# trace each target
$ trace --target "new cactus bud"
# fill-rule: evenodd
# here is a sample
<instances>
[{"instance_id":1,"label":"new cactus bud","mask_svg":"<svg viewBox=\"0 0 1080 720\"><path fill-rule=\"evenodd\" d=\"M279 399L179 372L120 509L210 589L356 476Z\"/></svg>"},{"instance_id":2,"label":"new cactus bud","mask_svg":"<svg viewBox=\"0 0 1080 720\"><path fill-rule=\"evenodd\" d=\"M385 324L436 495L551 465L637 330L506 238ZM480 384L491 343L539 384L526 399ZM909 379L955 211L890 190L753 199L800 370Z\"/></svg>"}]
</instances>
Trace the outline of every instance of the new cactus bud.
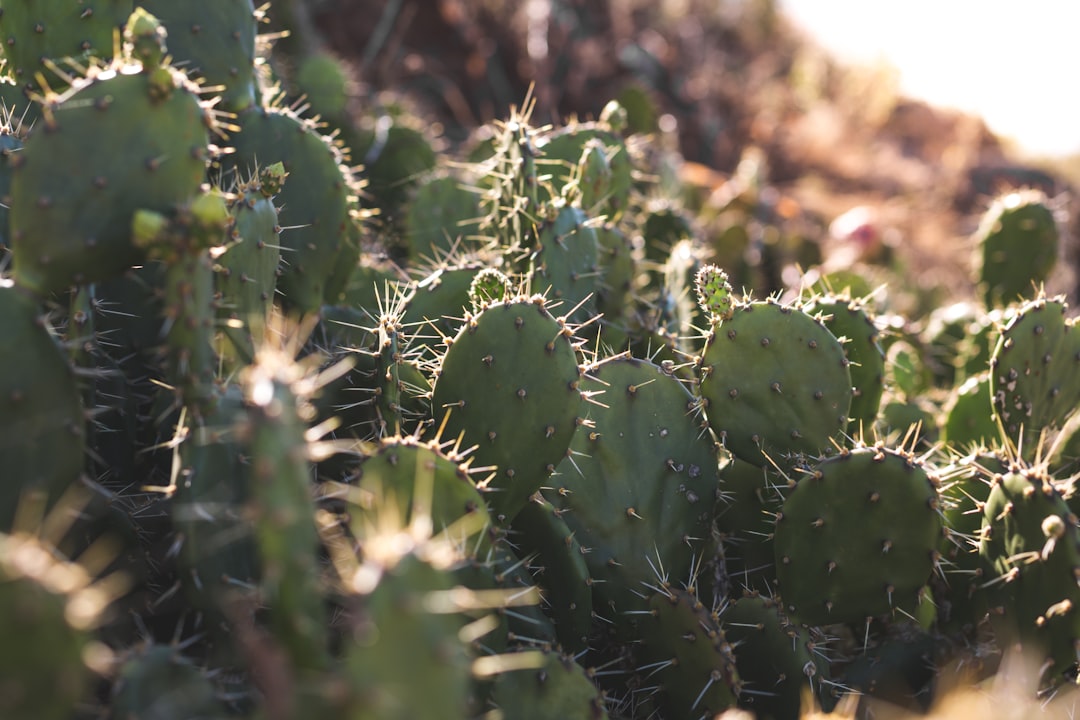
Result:
<instances>
[{"instance_id":1,"label":"new cactus bud","mask_svg":"<svg viewBox=\"0 0 1080 720\"><path fill-rule=\"evenodd\" d=\"M694 282L698 305L714 325L729 319L734 315L732 290L727 273L715 265L708 264L701 267L696 274Z\"/></svg>"}]
</instances>

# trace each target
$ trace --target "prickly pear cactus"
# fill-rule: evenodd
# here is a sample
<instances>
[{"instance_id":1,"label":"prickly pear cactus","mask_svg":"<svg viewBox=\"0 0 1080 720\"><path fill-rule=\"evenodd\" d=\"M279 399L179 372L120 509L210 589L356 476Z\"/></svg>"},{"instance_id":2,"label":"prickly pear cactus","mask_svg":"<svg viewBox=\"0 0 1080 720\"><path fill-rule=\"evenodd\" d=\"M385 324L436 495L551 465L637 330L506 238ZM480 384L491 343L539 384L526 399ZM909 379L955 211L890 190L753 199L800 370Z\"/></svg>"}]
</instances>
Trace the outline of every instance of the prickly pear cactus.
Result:
<instances>
[{"instance_id":1,"label":"prickly pear cactus","mask_svg":"<svg viewBox=\"0 0 1080 720\"><path fill-rule=\"evenodd\" d=\"M532 259L532 288L543 294L553 303L558 302L557 310L575 322L582 322L595 315L597 291L599 287L598 244L596 234L583 210L572 206L552 207L553 217L539 225L537 241L537 251Z\"/></svg>"},{"instance_id":2,"label":"prickly pear cactus","mask_svg":"<svg viewBox=\"0 0 1080 720\"><path fill-rule=\"evenodd\" d=\"M1026 190L1010 193L996 199L984 215L974 238L978 248L978 280L987 307L992 308L1010 304L1022 298L1033 298L1057 264L1059 244L1059 232L1056 219L1047 197L1039 190Z\"/></svg>"},{"instance_id":3,"label":"prickly pear cactus","mask_svg":"<svg viewBox=\"0 0 1080 720\"><path fill-rule=\"evenodd\" d=\"M861 622L870 617L898 612L913 614L922 589L934 570L943 527L935 478L913 455L881 446L866 446L844 451L809 468L786 499L776 519L775 544L777 578L784 609L797 621L820 625L843 622Z\"/></svg>"},{"instance_id":4,"label":"prickly pear cactus","mask_svg":"<svg viewBox=\"0 0 1080 720\"><path fill-rule=\"evenodd\" d=\"M823 649L819 649L810 630L791 622L782 612L774 600L758 595L747 595L736 600L725 608L720 615L726 639L735 649L736 668L741 684L741 692L738 699L739 705L761 717L769 717L778 720L799 718L806 697L827 698L828 664Z\"/></svg>"},{"instance_id":5,"label":"prickly pear cactus","mask_svg":"<svg viewBox=\"0 0 1080 720\"><path fill-rule=\"evenodd\" d=\"M865 302L841 295L827 295L813 298L806 303L805 311L813 315L820 314L827 329L836 337L845 339L843 347L848 360L853 388L849 423L853 435L868 437L878 415L884 390L885 370L885 355L879 343L880 333L876 326L871 312Z\"/></svg>"},{"instance_id":6,"label":"prickly pear cactus","mask_svg":"<svg viewBox=\"0 0 1080 720\"><path fill-rule=\"evenodd\" d=\"M125 659L113 687L110 708L109 720L125 720L136 717L151 720L180 720L184 718L197 718L201 720L215 720L227 717L224 707L216 696L216 689L208 676L191 661L185 658L173 647L166 645L151 645L132 654Z\"/></svg>"},{"instance_id":7,"label":"prickly pear cactus","mask_svg":"<svg viewBox=\"0 0 1080 720\"><path fill-rule=\"evenodd\" d=\"M735 660L735 646L727 640L717 611L707 606L691 591L665 588L652 594L648 602L648 614L642 622L642 669L654 673L659 686L658 693L665 717L680 718L714 717L735 706L742 687Z\"/></svg>"},{"instance_id":8,"label":"prickly pear cactus","mask_svg":"<svg viewBox=\"0 0 1080 720\"><path fill-rule=\"evenodd\" d=\"M22 495L33 492L55 499L69 486L77 482L85 462L85 422L80 391L73 370L55 338L51 334L46 318L36 302L9 281L0 279L0 313L5 331L5 341L0 344L0 467L4 468L4 481L0 483L0 530L9 530Z\"/></svg>"},{"instance_id":9,"label":"prickly pear cactus","mask_svg":"<svg viewBox=\"0 0 1080 720\"><path fill-rule=\"evenodd\" d=\"M586 552L585 560L593 580L594 610L620 633L632 637L643 606L642 588L660 582L696 582L695 575L715 552L710 534L716 506L718 460L715 445L695 410L693 398L680 381L656 365L623 354L591 366L582 387L588 393L603 391L588 408L589 425L580 428L551 482L548 499L563 512L562 517Z\"/></svg>"},{"instance_id":10,"label":"prickly pear cactus","mask_svg":"<svg viewBox=\"0 0 1080 720\"><path fill-rule=\"evenodd\" d=\"M739 458L759 465L788 455L824 452L846 427L853 393L848 361L842 345L821 322L795 307L771 301L737 303L731 318L713 327L698 362L701 394L710 426L729 450Z\"/></svg>"},{"instance_id":11,"label":"prickly pear cactus","mask_svg":"<svg viewBox=\"0 0 1080 720\"><path fill-rule=\"evenodd\" d=\"M25 0L3 3L0 15L0 46L8 66L7 71L21 85L35 91L41 92L36 75L40 73L48 85L62 84L61 76L51 71L49 65L53 63L65 73L68 69L64 61L70 59L83 65L90 57L108 62L112 57L115 32L124 26L136 4L130 0L100 0L74 3L63 0Z\"/></svg>"},{"instance_id":12,"label":"prickly pear cactus","mask_svg":"<svg viewBox=\"0 0 1080 720\"><path fill-rule=\"evenodd\" d=\"M1002 330L990 362L990 387L994 409L1006 436L1019 447L1024 457L1033 458L1039 446L1040 435L1047 429L1062 427L1080 403L1080 334L1074 319L1066 319L1068 308L1063 299L1040 297L1021 306Z\"/></svg>"},{"instance_id":13,"label":"prickly pear cactus","mask_svg":"<svg viewBox=\"0 0 1080 720\"><path fill-rule=\"evenodd\" d=\"M511 535L519 556L530 559L530 564L538 568L537 582L544 590L546 612L553 620L560 644L564 651L575 654L586 650L593 620L592 579L585 558L586 552L562 516L564 512L542 498L537 497L520 511L513 521Z\"/></svg>"},{"instance_id":14,"label":"prickly pear cactus","mask_svg":"<svg viewBox=\"0 0 1080 720\"><path fill-rule=\"evenodd\" d=\"M587 674L586 669L580 666L572 656L552 651L527 650L509 657L508 664L530 666L523 669L512 669L497 676L493 693L493 702L506 718L514 717L523 720L544 720L555 717L571 720L601 720L608 717L605 700Z\"/></svg>"},{"instance_id":15,"label":"prickly pear cactus","mask_svg":"<svg viewBox=\"0 0 1080 720\"><path fill-rule=\"evenodd\" d=\"M260 575L259 558L254 539L254 528L245 514L252 495L251 469L242 435L245 412L240 386L232 385L223 392L210 413L192 423L179 450L180 472L173 497L172 518L180 546L181 581L194 606L211 615L220 613L230 595L257 584Z\"/></svg>"},{"instance_id":16,"label":"prickly pear cactus","mask_svg":"<svg viewBox=\"0 0 1080 720\"><path fill-rule=\"evenodd\" d=\"M10 534L0 533L0 633L11 642L0 656L0 716L7 718L41 718L45 720L67 720L78 705L87 701L93 678L88 661L101 647L95 644L92 633L102 623L109 604L127 589L127 581L117 575L96 578L94 570L66 558L44 535L62 535L70 529L73 515L85 510L84 499L69 495L67 503L45 515L40 500L27 498L22 508L27 524L41 523L32 533L22 529Z\"/></svg>"},{"instance_id":17,"label":"prickly pear cactus","mask_svg":"<svg viewBox=\"0 0 1080 720\"><path fill-rule=\"evenodd\" d=\"M19 285L43 295L67 289L71 285L93 282L116 276L143 260L144 254L132 241L132 219L136 209L167 213L193 196L204 178L208 153L208 131L215 124L199 97L197 88L180 72L170 67L120 61L106 68L95 68L63 95L46 97L42 120L32 131L13 166L10 218L15 280Z\"/></svg>"},{"instance_id":18,"label":"prickly pear cactus","mask_svg":"<svg viewBox=\"0 0 1080 720\"><path fill-rule=\"evenodd\" d=\"M1076 518L1042 469L1015 463L1004 473L993 477L991 490L985 504L979 554L992 570L989 578L991 617L1003 643L1020 642L1028 651L1038 653L1045 661L1041 668L1043 684L1059 684L1080 659L1080 590L1075 577L1080 563L1080 531Z\"/></svg>"},{"instance_id":19,"label":"prickly pear cactus","mask_svg":"<svg viewBox=\"0 0 1080 720\"><path fill-rule=\"evenodd\" d=\"M255 75L257 26L262 13L257 13L253 0L220 0L213 2L171 2L167 0L140 0L141 7L155 15L167 30L169 51L174 63L202 85L209 97L220 97L220 108L229 112L241 112L256 103Z\"/></svg>"},{"instance_id":20,"label":"prickly pear cactus","mask_svg":"<svg viewBox=\"0 0 1080 720\"><path fill-rule=\"evenodd\" d=\"M342 152L330 139L321 134L313 121L303 119L287 109L254 107L239 115L235 122L240 130L229 137L235 153L224 158L222 172L223 186L228 187L234 172L241 178L250 177L255 168L278 162L282 163L290 178L277 196L280 226L289 229L281 234L282 272L278 282L282 302L289 308L302 313L316 313L324 302L337 303L337 297L327 297L330 281L350 230L350 199L357 191L356 181L349 169L345 167Z\"/></svg>"},{"instance_id":21,"label":"prickly pear cactus","mask_svg":"<svg viewBox=\"0 0 1080 720\"><path fill-rule=\"evenodd\" d=\"M273 163L248 182L240 184L229 198L229 209L232 220L227 243L222 254L217 257L215 268L215 284L221 299L218 303L218 317L227 321L224 332L244 359L253 358L255 349L264 339L266 320L274 301L281 258L279 239L281 228L274 198L279 193L286 174L282 163Z\"/></svg>"},{"instance_id":22,"label":"prickly pear cactus","mask_svg":"<svg viewBox=\"0 0 1080 720\"><path fill-rule=\"evenodd\" d=\"M443 440L461 439L461 449L476 446L473 467L488 467L492 475L480 485L497 523L509 522L546 480L564 457L577 427L582 404L581 379L572 330L563 320L551 316L541 295L486 304L477 315L469 315L445 354L433 389L432 408Z\"/></svg>"},{"instance_id":23,"label":"prickly pear cactus","mask_svg":"<svg viewBox=\"0 0 1080 720\"><path fill-rule=\"evenodd\" d=\"M355 498L352 521L359 524L353 531L358 538L367 535L363 527L374 528L381 515L397 510L399 527L407 527L422 514L430 520L434 533L448 532L464 547L474 550L477 544L484 545L483 540L491 524L484 501L461 458L445 452L437 443L420 441L412 437L386 437L359 463L349 481L340 491ZM458 521L470 516L467 526Z\"/></svg>"},{"instance_id":24,"label":"prickly pear cactus","mask_svg":"<svg viewBox=\"0 0 1080 720\"><path fill-rule=\"evenodd\" d=\"M251 472L251 498L248 515L251 519L263 570L260 587L263 602L270 608L270 625L277 640L293 666L301 675L325 668L328 662L325 632L325 613L316 558L319 540L310 485L313 473L309 458L305 419L313 414L306 400L311 387L307 368L293 361L290 352L264 346L254 363L245 368L241 380L247 416L241 429L254 460Z\"/></svg>"}]
</instances>

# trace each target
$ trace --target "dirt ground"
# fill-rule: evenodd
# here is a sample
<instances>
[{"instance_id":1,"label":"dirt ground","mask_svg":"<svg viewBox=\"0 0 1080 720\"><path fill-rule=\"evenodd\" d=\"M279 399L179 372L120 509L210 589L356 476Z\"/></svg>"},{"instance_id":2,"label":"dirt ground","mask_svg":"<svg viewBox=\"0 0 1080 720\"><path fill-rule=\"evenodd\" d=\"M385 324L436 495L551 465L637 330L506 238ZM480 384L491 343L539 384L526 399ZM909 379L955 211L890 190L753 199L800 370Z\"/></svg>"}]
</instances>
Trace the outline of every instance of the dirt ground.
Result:
<instances>
[{"instance_id":1,"label":"dirt ground","mask_svg":"<svg viewBox=\"0 0 1080 720\"><path fill-rule=\"evenodd\" d=\"M1070 189L1058 178L1016 163L979 118L945 111L897 95L895 77L885 68L842 68L792 29L767 0L323 0L309 2L314 27L328 49L351 63L365 98L389 91L406 98L424 116L440 124L449 142L461 141L472 127L505 115L535 84L535 122L558 122L570 117L596 117L605 103L629 87L645 92L659 116L675 118L681 152L706 182L721 182L735 169L746 147L760 147L767 159L769 184L827 222L855 206L869 207L917 282L948 288L951 295L963 298L971 293L971 234L991 196L1012 186L1037 184L1064 203ZM1072 293L1072 275L1066 269L1053 288Z\"/></svg>"}]
</instances>

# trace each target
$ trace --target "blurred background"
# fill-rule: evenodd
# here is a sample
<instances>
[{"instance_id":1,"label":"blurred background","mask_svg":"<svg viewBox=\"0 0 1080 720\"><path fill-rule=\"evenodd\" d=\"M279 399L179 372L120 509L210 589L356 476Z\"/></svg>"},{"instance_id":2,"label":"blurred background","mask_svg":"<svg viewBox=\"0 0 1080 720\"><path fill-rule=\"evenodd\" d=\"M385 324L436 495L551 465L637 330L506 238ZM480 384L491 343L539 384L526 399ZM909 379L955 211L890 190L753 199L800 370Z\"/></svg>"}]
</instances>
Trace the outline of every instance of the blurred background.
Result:
<instances>
[{"instance_id":1,"label":"blurred background","mask_svg":"<svg viewBox=\"0 0 1080 720\"><path fill-rule=\"evenodd\" d=\"M967 240L991 197L1012 187L1031 186L1044 190L1065 209L1080 178L1080 106L1067 79L1075 75L1080 47L1068 36L1080 23L1080 4L1050 0L1030 0L1021 6L1004 0L909 0L903 3L850 0L300 0L276 0L273 13L293 28L292 36L279 41L287 57L327 51L347 61L353 75L352 112L376 116L386 108L406 108L446 145L464 144L479 125L506 116L532 90L534 124L596 117L607 101L616 97L630 110L634 131L658 133L682 154L681 181L705 196L723 186L741 166L801 214L827 224L853 210L877 233L904 248L905 262L915 276L949 288L969 283Z\"/></svg>"},{"instance_id":2,"label":"blurred background","mask_svg":"<svg viewBox=\"0 0 1080 720\"><path fill-rule=\"evenodd\" d=\"M1022 5L1006 0L916 0L868 3L855 0L781 0L780 11L840 60L854 64L891 66L897 74L900 92L935 104L981 115L994 132L1015 143L1017 151L1034 156L1068 156L1080 153L1080 100L1065 79L1080 66L1080 46L1075 41L1075 31L1080 25L1080 4L1055 0L1031 0Z\"/></svg>"}]
</instances>

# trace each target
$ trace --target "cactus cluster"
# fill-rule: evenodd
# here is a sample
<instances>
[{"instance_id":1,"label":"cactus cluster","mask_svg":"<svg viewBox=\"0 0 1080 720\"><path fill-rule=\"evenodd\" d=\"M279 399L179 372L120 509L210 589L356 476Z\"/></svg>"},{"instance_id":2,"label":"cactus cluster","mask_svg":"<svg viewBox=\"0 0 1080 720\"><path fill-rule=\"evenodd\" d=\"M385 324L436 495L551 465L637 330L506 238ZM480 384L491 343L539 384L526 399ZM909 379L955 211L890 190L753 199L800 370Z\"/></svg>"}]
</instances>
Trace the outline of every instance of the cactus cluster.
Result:
<instances>
[{"instance_id":1,"label":"cactus cluster","mask_svg":"<svg viewBox=\"0 0 1080 720\"><path fill-rule=\"evenodd\" d=\"M401 107L350 117L346 73L328 54L307 59L291 79L255 37L264 12L248 0L191 3L5 3L0 21L9 84L38 120L2 134L2 248L0 378L0 716L18 718L582 718L698 720L739 708L763 718L794 718L859 695L928 708L950 667L988 680L1006 651L1019 646L1039 667L1034 693L1064 695L1080 674L1080 527L1075 506L1080 342L1067 302L1042 291L1057 255L1056 220L1045 199L1029 192L993 205L979 233L981 301L922 317L899 317L884 293L860 294L842 274L815 288L789 285L775 268L809 257L760 187L766 170L749 159L711 213L697 212L666 179L673 150L627 130L626 111L613 101L595 121L534 127L528 102L471 144L448 151ZM1038 242L1028 266L1002 260Z\"/></svg>"}]
</instances>

